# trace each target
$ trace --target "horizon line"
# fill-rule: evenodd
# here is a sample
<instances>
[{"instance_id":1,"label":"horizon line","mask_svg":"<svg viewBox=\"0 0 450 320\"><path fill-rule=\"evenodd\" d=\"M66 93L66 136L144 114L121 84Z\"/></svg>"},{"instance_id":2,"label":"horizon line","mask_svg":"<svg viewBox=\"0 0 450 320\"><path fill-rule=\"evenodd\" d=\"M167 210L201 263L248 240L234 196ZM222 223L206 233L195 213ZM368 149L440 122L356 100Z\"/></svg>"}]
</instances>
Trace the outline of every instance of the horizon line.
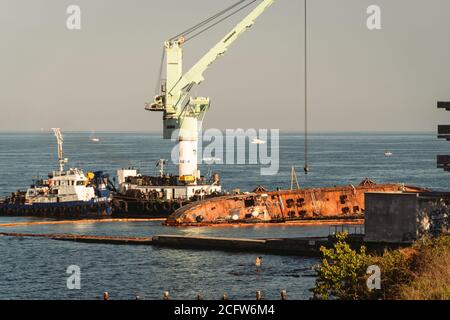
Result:
<instances>
[{"instance_id":1,"label":"horizon line","mask_svg":"<svg viewBox=\"0 0 450 320\"><path fill-rule=\"evenodd\" d=\"M437 129L435 130L313 130L308 132L308 134L327 133L436 133ZM161 133L162 135L162 130L94 130L62 130L63 132L74 133L141 133ZM0 129L0 133L42 133L51 132L51 128L47 129L34 129L12 130L6 130ZM271 130L278 130L282 133L295 133L304 134L304 130L297 130L270 128L253 128L256 130L264 129ZM240 129L245 130L254 129L252 128L227 128L225 129L219 129L220 131L231 130L238 130Z\"/></svg>"}]
</instances>

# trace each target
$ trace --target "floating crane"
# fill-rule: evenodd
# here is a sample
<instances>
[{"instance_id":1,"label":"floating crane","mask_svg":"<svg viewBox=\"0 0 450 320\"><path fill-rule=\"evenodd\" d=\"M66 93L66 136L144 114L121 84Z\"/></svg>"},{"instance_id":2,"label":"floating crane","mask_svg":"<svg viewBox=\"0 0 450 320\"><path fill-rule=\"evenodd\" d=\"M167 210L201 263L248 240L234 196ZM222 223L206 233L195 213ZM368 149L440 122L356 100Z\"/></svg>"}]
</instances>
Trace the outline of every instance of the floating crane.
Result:
<instances>
[{"instance_id":1,"label":"floating crane","mask_svg":"<svg viewBox=\"0 0 450 320\"><path fill-rule=\"evenodd\" d=\"M191 97L190 92L195 85L199 85L204 79L203 74L213 62L225 53L233 42L244 32L254 24L256 19L269 7L273 4L274 0L264 0L256 7L224 37L190 68L187 72L183 74L182 64L183 60L183 44L247 7L258 0L242 0L174 37L164 43L163 60L161 66L160 78L162 73L162 67L165 54L166 58L166 78L158 89L160 91L154 98L153 103L147 103L145 109L151 111L163 112L163 139L169 139L178 138L178 151L179 157L178 161L179 181L186 184L195 184L200 177L200 173L197 167L197 154L198 132L201 126L205 114L210 108L210 97Z\"/></svg>"}]
</instances>

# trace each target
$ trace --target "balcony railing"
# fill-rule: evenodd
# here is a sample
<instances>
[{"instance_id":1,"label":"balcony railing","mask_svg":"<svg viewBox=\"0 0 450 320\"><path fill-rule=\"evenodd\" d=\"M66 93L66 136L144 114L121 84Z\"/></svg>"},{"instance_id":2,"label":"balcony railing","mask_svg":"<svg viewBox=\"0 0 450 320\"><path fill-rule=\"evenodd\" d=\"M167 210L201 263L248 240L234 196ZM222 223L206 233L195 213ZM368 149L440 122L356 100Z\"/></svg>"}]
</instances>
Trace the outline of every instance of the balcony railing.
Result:
<instances>
[{"instance_id":1,"label":"balcony railing","mask_svg":"<svg viewBox=\"0 0 450 320\"><path fill-rule=\"evenodd\" d=\"M449 172L450 172L450 155L437 155L437 167ZM438 125L438 134L438 138L447 139L445 140L450 141L450 125ZM438 101L437 103L437 107L447 109L445 110L450 111L450 101Z\"/></svg>"},{"instance_id":2,"label":"balcony railing","mask_svg":"<svg viewBox=\"0 0 450 320\"><path fill-rule=\"evenodd\" d=\"M444 108L448 111L450 111L450 101L438 101L437 103L437 107L440 108Z\"/></svg>"},{"instance_id":3,"label":"balcony railing","mask_svg":"<svg viewBox=\"0 0 450 320\"><path fill-rule=\"evenodd\" d=\"M445 139L450 141L450 125L438 125L438 138Z\"/></svg>"},{"instance_id":4,"label":"balcony railing","mask_svg":"<svg viewBox=\"0 0 450 320\"><path fill-rule=\"evenodd\" d=\"M440 168L444 169L446 171L450 171L450 155L438 155L437 158L437 167Z\"/></svg>"}]
</instances>

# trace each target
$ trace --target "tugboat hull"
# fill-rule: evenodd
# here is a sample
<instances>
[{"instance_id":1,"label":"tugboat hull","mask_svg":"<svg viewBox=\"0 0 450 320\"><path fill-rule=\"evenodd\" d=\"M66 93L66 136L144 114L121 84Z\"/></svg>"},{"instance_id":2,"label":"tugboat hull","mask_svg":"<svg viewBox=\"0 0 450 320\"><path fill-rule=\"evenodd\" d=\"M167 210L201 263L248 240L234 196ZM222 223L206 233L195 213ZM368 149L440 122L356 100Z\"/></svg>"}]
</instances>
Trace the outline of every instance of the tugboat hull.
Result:
<instances>
[{"instance_id":1,"label":"tugboat hull","mask_svg":"<svg viewBox=\"0 0 450 320\"><path fill-rule=\"evenodd\" d=\"M0 216L27 216L48 217L81 218L102 218L111 216L112 210L108 199L103 200L79 201L74 201L58 203L41 203L27 204L5 203L0 203Z\"/></svg>"}]
</instances>

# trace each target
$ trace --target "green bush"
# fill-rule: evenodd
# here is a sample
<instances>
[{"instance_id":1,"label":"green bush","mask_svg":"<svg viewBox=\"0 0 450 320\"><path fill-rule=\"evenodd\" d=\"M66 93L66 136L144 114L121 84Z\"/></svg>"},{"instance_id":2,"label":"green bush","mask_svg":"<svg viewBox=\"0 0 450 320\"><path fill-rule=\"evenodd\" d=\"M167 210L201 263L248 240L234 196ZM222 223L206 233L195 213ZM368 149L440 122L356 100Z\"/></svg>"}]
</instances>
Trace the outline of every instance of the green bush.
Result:
<instances>
[{"instance_id":1,"label":"green bush","mask_svg":"<svg viewBox=\"0 0 450 320\"><path fill-rule=\"evenodd\" d=\"M346 242L347 234L337 234L337 241L333 248L329 249L322 247L321 251L323 255L322 263L316 268L317 276L315 286L312 290L315 299L342 299L346 300L371 299L450 299L450 236L443 236L436 238L424 238L416 242L412 247L395 250L385 250L382 255L371 255L366 253L366 249L363 245L359 251L353 250ZM366 283L370 275L366 273L367 268L372 265L379 266L381 273L381 288L377 290L369 290Z\"/></svg>"},{"instance_id":2,"label":"green bush","mask_svg":"<svg viewBox=\"0 0 450 320\"><path fill-rule=\"evenodd\" d=\"M316 286L312 290L316 299L340 299L353 300L361 298L362 284L366 285L364 279L367 266L367 257L365 247L361 247L359 252L354 250L345 242L347 235L346 233L336 234L337 242L332 249L328 249L322 246L320 249L323 255L322 265L316 269L317 273Z\"/></svg>"}]
</instances>

